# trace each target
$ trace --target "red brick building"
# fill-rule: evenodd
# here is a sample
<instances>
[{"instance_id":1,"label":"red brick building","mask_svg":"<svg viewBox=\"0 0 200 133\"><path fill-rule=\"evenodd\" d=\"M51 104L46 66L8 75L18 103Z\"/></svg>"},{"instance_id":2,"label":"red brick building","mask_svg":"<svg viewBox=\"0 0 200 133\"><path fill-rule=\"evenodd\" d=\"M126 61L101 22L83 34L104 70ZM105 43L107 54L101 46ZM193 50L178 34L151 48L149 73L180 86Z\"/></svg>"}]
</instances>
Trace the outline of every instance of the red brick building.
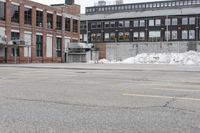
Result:
<instances>
[{"instance_id":1,"label":"red brick building","mask_svg":"<svg viewBox=\"0 0 200 133\"><path fill-rule=\"evenodd\" d=\"M0 63L14 63L15 61L18 63L25 63L30 62L34 63L47 62L65 62L65 50L69 42L79 42L80 36L80 6L73 4L61 4L49 6L38 3L28 0L0 0L0 37L5 39L5 43L0 43ZM9 45L12 40L19 40L19 42L24 42L25 47L20 45L20 46Z\"/></svg>"}]
</instances>

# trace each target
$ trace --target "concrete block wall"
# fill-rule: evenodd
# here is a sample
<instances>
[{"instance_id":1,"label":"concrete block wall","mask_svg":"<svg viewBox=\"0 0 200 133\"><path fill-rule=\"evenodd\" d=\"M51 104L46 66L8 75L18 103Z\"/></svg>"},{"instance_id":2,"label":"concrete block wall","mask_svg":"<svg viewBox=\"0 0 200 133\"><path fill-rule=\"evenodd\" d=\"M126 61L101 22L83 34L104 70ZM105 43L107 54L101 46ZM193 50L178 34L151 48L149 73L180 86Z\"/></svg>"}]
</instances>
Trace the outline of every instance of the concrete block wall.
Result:
<instances>
[{"instance_id":1,"label":"concrete block wall","mask_svg":"<svg viewBox=\"0 0 200 133\"><path fill-rule=\"evenodd\" d=\"M130 57L136 56L137 54L146 53L181 53L186 52L190 50L192 50L200 52L200 42L168 42L170 43L162 42L139 42L135 43L110 43L104 44L106 47L106 59L111 60L123 60Z\"/></svg>"}]
</instances>

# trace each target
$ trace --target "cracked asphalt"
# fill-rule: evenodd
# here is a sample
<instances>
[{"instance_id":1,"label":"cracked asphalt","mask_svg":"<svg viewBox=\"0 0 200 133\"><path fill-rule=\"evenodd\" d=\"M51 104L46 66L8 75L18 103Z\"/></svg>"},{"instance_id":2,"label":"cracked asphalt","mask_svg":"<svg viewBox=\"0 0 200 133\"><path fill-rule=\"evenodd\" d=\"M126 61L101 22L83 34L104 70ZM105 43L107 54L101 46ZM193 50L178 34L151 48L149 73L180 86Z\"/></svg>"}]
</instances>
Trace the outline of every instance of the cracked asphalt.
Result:
<instances>
[{"instance_id":1,"label":"cracked asphalt","mask_svg":"<svg viewBox=\"0 0 200 133\"><path fill-rule=\"evenodd\" d=\"M25 65L0 65L0 133L200 133L200 66L184 66L150 65L94 64L27 64Z\"/></svg>"}]
</instances>

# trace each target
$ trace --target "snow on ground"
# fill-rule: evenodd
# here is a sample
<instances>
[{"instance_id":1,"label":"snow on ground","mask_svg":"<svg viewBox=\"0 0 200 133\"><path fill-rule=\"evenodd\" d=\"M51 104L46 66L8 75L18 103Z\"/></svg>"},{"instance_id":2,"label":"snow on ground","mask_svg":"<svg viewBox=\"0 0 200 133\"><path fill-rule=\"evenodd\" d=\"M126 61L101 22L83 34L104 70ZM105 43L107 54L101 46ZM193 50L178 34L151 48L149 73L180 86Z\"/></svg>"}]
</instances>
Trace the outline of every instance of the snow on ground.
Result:
<instances>
[{"instance_id":1,"label":"snow on ground","mask_svg":"<svg viewBox=\"0 0 200 133\"><path fill-rule=\"evenodd\" d=\"M111 61L104 59L99 60L98 63L103 64L119 63L124 64L174 64L191 65L200 65L200 54L199 52L189 51L190 52L182 53L145 53L137 55L138 56L128 58L120 62L120 61L113 60Z\"/></svg>"}]
</instances>

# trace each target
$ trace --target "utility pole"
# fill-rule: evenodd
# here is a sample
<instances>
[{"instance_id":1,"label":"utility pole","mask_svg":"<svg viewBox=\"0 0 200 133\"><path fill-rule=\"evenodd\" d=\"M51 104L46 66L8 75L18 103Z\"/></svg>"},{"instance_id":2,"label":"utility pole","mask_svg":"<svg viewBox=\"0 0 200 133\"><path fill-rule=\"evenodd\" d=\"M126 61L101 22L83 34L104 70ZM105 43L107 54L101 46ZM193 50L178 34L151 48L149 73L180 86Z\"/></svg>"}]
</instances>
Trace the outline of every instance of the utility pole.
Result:
<instances>
[{"instance_id":1,"label":"utility pole","mask_svg":"<svg viewBox=\"0 0 200 133\"><path fill-rule=\"evenodd\" d=\"M166 18L167 22L166 28L167 32L167 41L166 39L167 43L168 45L169 37L169 33L168 35L169 31L169 18L167 14Z\"/></svg>"},{"instance_id":2,"label":"utility pole","mask_svg":"<svg viewBox=\"0 0 200 133\"><path fill-rule=\"evenodd\" d=\"M89 41L88 30L89 30L88 27L89 27L88 24L88 19L86 22L86 28L87 40L87 45Z\"/></svg>"},{"instance_id":3,"label":"utility pole","mask_svg":"<svg viewBox=\"0 0 200 133\"><path fill-rule=\"evenodd\" d=\"M197 15L196 26L196 48L198 44L198 36L199 24L199 17Z\"/></svg>"}]
</instances>

